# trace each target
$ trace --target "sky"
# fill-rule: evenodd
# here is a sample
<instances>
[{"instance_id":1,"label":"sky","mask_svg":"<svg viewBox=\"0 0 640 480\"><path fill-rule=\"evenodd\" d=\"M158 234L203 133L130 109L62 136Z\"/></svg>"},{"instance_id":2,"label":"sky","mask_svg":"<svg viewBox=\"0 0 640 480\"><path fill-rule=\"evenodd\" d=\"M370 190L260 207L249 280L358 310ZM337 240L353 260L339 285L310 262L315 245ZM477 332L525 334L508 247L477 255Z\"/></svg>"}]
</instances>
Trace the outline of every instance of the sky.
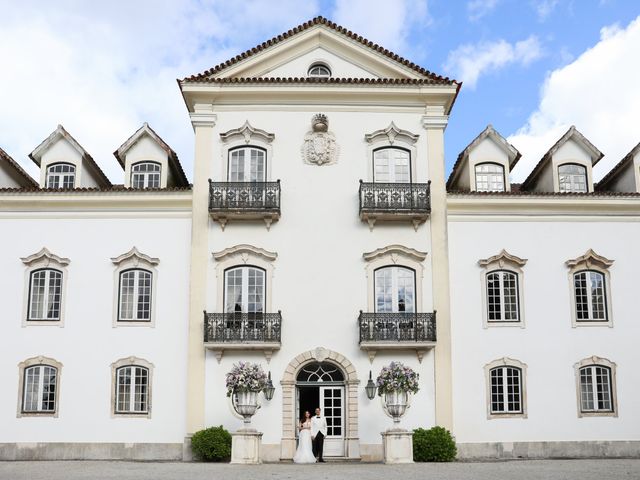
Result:
<instances>
[{"instance_id":1,"label":"sky","mask_svg":"<svg viewBox=\"0 0 640 480\"><path fill-rule=\"evenodd\" d=\"M640 4L634 0L253 0L235 1L207 0L113 0L109 2L88 2L79 0L31 1L0 0L0 113L0 146L34 176L38 173L27 155L61 123L85 147L114 183L122 183L122 170L112 154L145 120L176 150L190 179L194 147L193 131L175 79L201 72L319 14L436 73L464 82L450 118L445 140L448 173L460 151L490 123L523 154L510 180L522 182L540 158L572 124L606 155L594 171L597 180L640 141Z\"/></svg>"}]
</instances>

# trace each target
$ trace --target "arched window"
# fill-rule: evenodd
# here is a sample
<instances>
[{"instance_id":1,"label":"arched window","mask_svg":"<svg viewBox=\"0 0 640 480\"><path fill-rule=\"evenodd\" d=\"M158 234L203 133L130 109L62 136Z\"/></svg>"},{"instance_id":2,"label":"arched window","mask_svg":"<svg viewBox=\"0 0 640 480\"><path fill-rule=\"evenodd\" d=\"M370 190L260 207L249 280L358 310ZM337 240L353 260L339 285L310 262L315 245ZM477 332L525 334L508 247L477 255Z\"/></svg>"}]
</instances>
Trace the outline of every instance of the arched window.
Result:
<instances>
[{"instance_id":1,"label":"arched window","mask_svg":"<svg viewBox=\"0 0 640 480\"><path fill-rule=\"evenodd\" d=\"M264 182L266 178L265 174L266 170L266 150L253 146L237 147L229 151L228 181L233 182Z\"/></svg>"},{"instance_id":2,"label":"arched window","mask_svg":"<svg viewBox=\"0 0 640 480\"><path fill-rule=\"evenodd\" d=\"M149 410L149 399L150 381L149 369L143 366L137 365L126 365L116 369L116 385L114 414L147 414Z\"/></svg>"},{"instance_id":3,"label":"arched window","mask_svg":"<svg viewBox=\"0 0 640 480\"><path fill-rule=\"evenodd\" d=\"M340 368L329 362L313 362L304 366L297 375L297 382L340 382L344 381L344 376Z\"/></svg>"},{"instance_id":4,"label":"arched window","mask_svg":"<svg viewBox=\"0 0 640 480\"><path fill-rule=\"evenodd\" d=\"M152 272L142 269L131 269L120 272L118 310L118 321L151 321L152 292Z\"/></svg>"},{"instance_id":5,"label":"arched window","mask_svg":"<svg viewBox=\"0 0 640 480\"><path fill-rule=\"evenodd\" d=\"M70 189L75 187L75 171L76 169L74 165L67 163L57 163L49 166L47 169L46 188L59 189Z\"/></svg>"},{"instance_id":6,"label":"arched window","mask_svg":"<svg viewBox=\"0 0 640 480\"><path fill-rule=\"evenodd\" d=\"M377 313L416 313L415 290L415 271L409 268L396 266L387 266L375 270L375 279L374 283L375 295L375 307Z\"/></svg>"},{"instance_id":7,"label":"arched window","mask_svg":"<svg viewBox=\"0 0 640 480\"><path fill-rule=\"evenodd\" d=\"M495 270L486 274L487 317L487 322L519 322L519 295L518 274L514 272L506 270Z\"/></svg>"},{"instance_id":8,"label":"arched window","mask_svg":"<svg viewBox=\"0 0 640 480\"><path fill-rule=\"evenodd\" d=\"M139 162L132 165L131 170L131 188L160 188L161 182L161 166L159 163L146 161L144 162Z\"/></svg>"},{"instance_id":9,"label":"arched window","mask_svg":"<svg viewBox=\"0 0 640 480\"><path fill-rule=\"evenodd\" d=\"M411 164L410 153L408 150L392 147L376 149L373 154L374 181L384 183L411 183Z\"/></svg>"},{"instance_id":10,"label":"arched window","mask_svg":"<svg viewBox=\"0 0 640 480\"><path fill-rule=\"evenodd\" d=\"M575 318L577 322L584 321L593 321L604 322L608 321L607 314L607 305L605 279L604 274L598 271L592 270L577 271L573 276L574 283Z\"/></svg>"},{"instance_id":11,"label":"arched window","mask_svg":"<svg viewBox=\"0 0 640 480\"><path fill-rule=\"evenodd\" d=\"M52 414L56 412L57 384L58 369L51 365L43 364L39 364L24 368L23 388L22 399L22 413L47 413Z\"/></svg>"},{"instance_id":12,"label":"arched window","mask_svg":"<svg viewBox=\"0 0 640 480\"><path fill-rule=\"evenodd\" d=\"M505 191L505 180L504 167L501 165L493 163L482 163L475 166L476 187L476 191L485 192L496 191L501 192Z\"/></svg>"},{"instance_id":13,"label":"arched window","mask_svg":"<svg viewBox=\"0 0 640 480\"><path fill-rule=\"evenodd\" d=\"M30 273L29 290L29 298L27 320L38 321L58 321L61 317L61 308L62 286L63 276L61 271L54 269L45 268L34 270Z\"/></svg>"},{"instance_id":14,"label":"arched window","mask_svg":"<svg viewBox=\"0 0 640 480\"><path fill-rule=\"evenodd\" d=\"M252 266L243 266L241 267L235 267L225 270L225 312L249 313L251 314L264 313L265 309L265 294L266 290L265 279L265 270Z\"/></svg>"},{"instance_id":15,"label":"arched window","mask_svg":"<svg viewBox=\"0 0 640 480\"><path fill-rule=\"evenodd\" d=\"M588 192L588 188L586 168L582 165L574 164L563 164L558 167L559 192L571 192L584 193Z\"/></svg>"},{"instance_id":16,"label":"arched window","mask_svg":"<svg viewBox=\"0 0 640 480\"><path fill-rule=\"evenodd\" d=\"M604 358L593 356L582 360L574 365L577 385L578 417L589 416L617 416L616 379L616 364Z\"/></svg>"},{"instance_id":17,"label":"arched window","mask_svg":"<svg viewBox=\"0 0 640 480\"><path fill-rule=\"evenodd\" d=\"M522 370L516 366L504 365L490 369L490 387L491 391L490 406L491 414L514 413L523 413L522 400Z\"/></svg>"},{"instance_id":18,"label":"arched window","mask_svg":"<svg viewBox=\"0 0 640 480\"><path fill-rule=\"evenodd\" d=\"M315 63L309 67L308 72L308 77L321 78L327 78L331 77L331 71L328 66L322 63Z\"/></svg>"}]
</instances>

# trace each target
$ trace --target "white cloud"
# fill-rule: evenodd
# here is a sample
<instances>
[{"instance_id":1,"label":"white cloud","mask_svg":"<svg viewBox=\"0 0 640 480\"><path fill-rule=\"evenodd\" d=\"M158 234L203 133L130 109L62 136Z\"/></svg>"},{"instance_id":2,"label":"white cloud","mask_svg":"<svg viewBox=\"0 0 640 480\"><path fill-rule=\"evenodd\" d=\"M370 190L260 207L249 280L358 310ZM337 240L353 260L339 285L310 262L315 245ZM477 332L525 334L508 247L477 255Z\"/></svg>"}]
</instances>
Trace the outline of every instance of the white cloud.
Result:
<instances>
[{"instance_id":1,"label":"white cloud","mask_svg":"<svg viewBox=\"0 0 640 480\"><path fill-rule=\"evenodd\" d=\"M71 0L52 2L14 2L10 0L0 0L0 63L5 68L0 80L0 145L32 174L37 174L34 164L26 157L60 122L87 149L114 182L122 183L122 171L111 153L146 120L177 151L190 177L192 169L193 134L185 107L175 80L202 71L316 15L319 9L318 1L281 0L277 2L246 1L238 3L201 0L114 2L79 2Z\"/></svg>"},{"instance_id":2,"label":"white cloud","mask_svg":"<svg viewBox=\"0 0 640 480\"><path fill-rule=\"evenodd\" d=\"M477 21L495 9L499 2L499 0L470 0L467 4L467 9L468 17L470 21Z\"/></svg>"},{"instance_id":3,"label":"white cloud","mask_svg":"<svg viewBox=\"0 0 640 480\"><path fill-rule=\"evenodd\" d=\"M572 124L607 156L595 167L595 178L600 178L634 146L640 141L640 131L638 127L638 113L640 109L640 65L635 60L640 50L640 16L625 28L615 27L606 27L601 30L601 39L595 46L586 51L570 64L556 70L549 75L542 88L539 106L530 116L525 125L508 139L524 155L515 170L512 181L523 181L541 157L566 130Z\"/></svg>"},{"instance_id":4,"label":"white cloud","mask_svg":"<svg viewBox=\"0 0 640 480\"><path fill-rule=\"evenodd\" d=\"M537 14L539 20L543 21L554 11L560 0L534 0L532 4Z\"/></svg>"},{"instance_id":5,"label":"white cloud","mask_svg":"<svg viewBox=\"0 0 640 480\"><path fill-rule=\"evenodd\" d=\"M483 42L476 44L465 44L450 52L443 68L452 74L455 79L462 80L467 88L474 89L480 76L500 69L513 64L525 66L541 57L543 53L539 39L532 35L526 39L512 44L504 40L500 40L492 42Z\"/></svg>"}]
</instances>

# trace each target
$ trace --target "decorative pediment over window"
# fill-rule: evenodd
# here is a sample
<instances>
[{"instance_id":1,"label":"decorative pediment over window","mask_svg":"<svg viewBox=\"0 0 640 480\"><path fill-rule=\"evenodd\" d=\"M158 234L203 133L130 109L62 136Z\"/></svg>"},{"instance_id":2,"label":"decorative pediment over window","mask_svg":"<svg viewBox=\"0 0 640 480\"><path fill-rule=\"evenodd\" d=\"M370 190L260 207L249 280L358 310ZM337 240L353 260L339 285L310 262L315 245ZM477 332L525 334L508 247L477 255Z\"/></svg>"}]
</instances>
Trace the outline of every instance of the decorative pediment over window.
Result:
<instances>
[{"instance_id":1,"label":"decorative pediment over window","mask_svg":"<svg viewBox=\"0 0 640 480\"><path fill-rule=\"evenodd\" d=\"M155 266L159 264L159 258L151 257L138 251L138 250L135 246L129 251L119 256L111 258L112 262L116 265L120 265L126 262L131 263L135 266L137 266L141 263L147 264L151 266Z\"/></svg>"},{"instance_id":2,"label":"decorative pediment over window","mask_svg":"<svg viewBox=\"0 0 640 480\"><path fill-rule=\"evenodd\" d=\"M570 268L574 268L580 266L586 266L586 268L599 267L603 269L608 269L614 262L614 260L610 260L604 257L597 254L590 248L585 254L581 256L571 260L566 261L566 265Z\"/></svg>"},{"instance_id":3,"label":"decorative pediment over window","mask_svg":"<svg viewBox=\"0 0 640 480\"><path fill-rule=\"evenodd\" d=\"M269 133L263 130L252 127L247 119L242 127L236 128L220 134L220 137L223 142L228 142L240 138L244 138L244 142L248 144L257 139L259 141L265 143L271 143L275 137L274 133Z\"/></svg>"},{"instance_id":4,"label":"decorative pediment over window","mask_svg":"<svg viewBox=\"0 0 640 480\"><path fill-rule=\"evenodd\" d=\"M251 257L257 257L268 262L272 262L276 260L277 256L277 253L268 251L261 248L246 244L240 244L223 250L218 252L213 252L213 258L217 261L221 261L231 257L240 256L242 263L248 263Z\"/></svg>"},{"instance_id":5,"label":"decorative pediment over window","mask_svg":"<svg viewBox=\"0 0 640 480\"><path fill-rule=\"evenodd\" d=\"M500 253L491 257L484 259L479 260L478 263L481 266L486 267L493 264L498 264L501 269L507 264L511 264L518 267L523 267L527 263L527 259L523 259L514 255L510 254L505 250L503 249Z\"/></svg>"},{"instance_id":6,"label":"decorative pediment over window","mask_svg":"<svg viewBox=\"0 0 640 480\"><path fill-rule=\"evenodd\" d=\"M387 128L378 130L365 135L365 140L369 143L374 143L380 141L385 141L392 145L397 139L407 144L412 145L416 143L419 137L419 134L414 134L406 130L400 129L396 126L394 122L392 122Z\"/></svg>"},{"instance_id":7,"label":"decorative pediment over window","mask_svg":"<svg viewBox=\"0 0 640 480\"><path fill-rule=\"evenodd\" d=\"M416 262L421 262L425 260L427 253L418 251L418 250L400 245L390 245L385 247L379 248L371 252L364 253L363 257L365 261L370 262L388 256L393 263L397 263L398 257L401 256L408 258Z\"/></svg>"},{"instance_id":8,"label":"decorative pediment over window","mask_svg":"<svg viewBox=\"0 0 640 480\"><path fill-rule=\"evenodd\" d=\"M52 253L44 246L40 251L32 255L26 257L22 257L21 260L25 265L30 266L36 263L42 262L46 266L52 263L61 266L66 266L70 263L70 259L58 256Z\"/></svg>"}]
</instances>

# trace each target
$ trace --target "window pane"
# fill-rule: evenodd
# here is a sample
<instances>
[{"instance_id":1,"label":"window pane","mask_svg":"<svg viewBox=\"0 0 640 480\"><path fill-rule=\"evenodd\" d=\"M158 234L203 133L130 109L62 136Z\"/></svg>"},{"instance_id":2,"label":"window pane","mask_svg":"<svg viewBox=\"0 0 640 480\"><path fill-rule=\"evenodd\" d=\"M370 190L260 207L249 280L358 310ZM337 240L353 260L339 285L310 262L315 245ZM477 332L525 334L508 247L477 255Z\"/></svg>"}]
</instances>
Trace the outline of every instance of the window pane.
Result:
<instances>
[{"instance_id":1,"label":"window pane","mask_svg":"<svg viewBox=\"0 0 640 480\"><path fill-rule=\"evenodd\" d=\"M476 179L476 191L505 191L505 179L503 166L491 163L486 163L482 164L476 165L475 169Z\"/></svg>"},{"instance_id":2,"label":"window pane","mask_svg":"<svg viewBox=\"0 0 640 480\"><path fill-rule=\"evenodd\" d=\"M598 410L612 411L612 408L610 377L610 369L606 367L596 366L594 369L596 378L597 392L597 400Z\"/></svg>"},{"instance_id":3,"label":"window pane","mask_svg":"<svg viewBox=\"0 0 640 480\"><path fill-rule=\"evenodd\" d=\"M520 368L506 367L507 385L507 392L508 412L521 412L521 403Z\"/></svg>"},{"instance_id":4,"label":"window pane","mask_svg":"<svg viewBox=\"0 0 640 480\"><path fill-rule=\"evenodd\" d=\"M132 367L123 367L117 370L117 378L116 411L121 412L126 412L130 410L131 379L132 371Z\"/></svg>"},{"instance_id":5,"label":"window pane","mask_svg":"<svg viewBox=\"0 0 640 480\"><path fill-rule=\"evenodd\" d=\"M495 368L490 371L491 391L491 412L504 412L505 408L504 401L504 393L503 370L502 368Z\"/></svg>"},{"instance_id":6,"label":"window pane","mask_svg":"<svg viewBox=\"0 0 640 480\"><path fill-rule=\"evenodd\" d=\"M580 387L581 409L583 411L594 411L594 400L593 381L591 373L591 367L585 367L580 370Z\"/></svg>"},{"instance_id":7,"label":"window pane","mask_svg":"<svg viewBox=\"0 0 640 480\"><path fill-rule=\"evenodd\" d=\"M47 175L46 188L74 188L75 184L75 166L70 164L55 164L47 168Z\"/></svg>"},{"instance_id":8,"label":"window pane","mask_svg":"<svg viewBox=\"0 0 640 480\"><path fill-rule=\"evenodd\" d=\"M410 183L411 179L410 170L410 155L408 151L396 148L384 148L374 151L374 181L382 183Z\"/></svg>"},{"instance_id":9,"label":"window pane","mask_svg":"<svg viewBox=\"0 0 640 480\"><path fill-rule=\"evenodd\" d=\"M573 164L567 164L558 166L559 188L560 192L575 192L582 193L587 192L587 182L586 169L584 166Z\"/></svg>"},{"instance_id":10,"label":"window pane","mask_svg":"<svg viewBox=\"0 0 640 480\"><path fill-rule=\"evenodd\" d=\"M43 269L31 273L30 292L28 320L60 320L60 315L62 284L62 273L56 270L48 269Z\"/></svg>"}]
</instances>

